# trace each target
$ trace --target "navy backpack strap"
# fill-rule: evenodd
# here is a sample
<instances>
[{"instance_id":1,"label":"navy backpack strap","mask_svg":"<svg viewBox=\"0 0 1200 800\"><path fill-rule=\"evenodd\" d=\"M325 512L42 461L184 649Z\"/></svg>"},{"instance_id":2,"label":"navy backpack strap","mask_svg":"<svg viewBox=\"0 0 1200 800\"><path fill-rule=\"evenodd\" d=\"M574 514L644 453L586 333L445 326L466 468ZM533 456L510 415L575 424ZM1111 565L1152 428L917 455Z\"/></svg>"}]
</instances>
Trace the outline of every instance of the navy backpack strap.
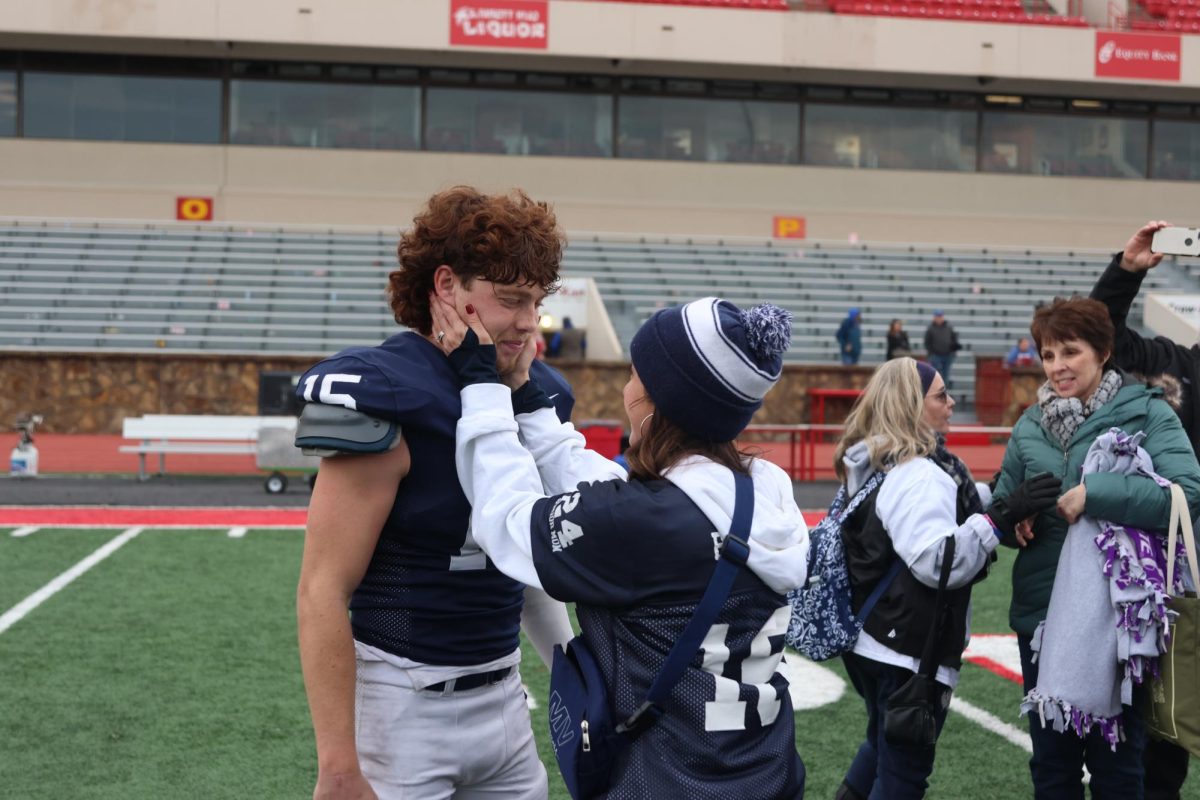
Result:
<instances>
[{"instance_id":1,"label":"navy backpack strap","mask_svg":"<svg viewBox=\"0 0 1200 800\"><path fill-rule=\"evenodd\" d=\"M864 603L856 617L858 623L861 627L877 603L900 572L904 565L901 559L897 558L881 578ZM861 501L883 482L884 473L880 472L872 476L869 482L857 495L853 504L856 509Z\"/></svg>"},{"instance_id":2,"label":"navy backpack strap","mask_svg":"<svg viewBox=\"0 0 1200 800\"><path fill-rule=\"evenodd\" d=\"M838 525L842 525L858 508L881 484L886 476L884 472L875 472L868 480L845 505L839 512L837 516ZM839 489L839 493L845 492L845 484Z\"/></svg>"},{"instance_id":3,"label":"navy backpack strap","mask_svg":"<svg viewBox=\"0 0 1200 800\"><path fill-rule=\"evenodd\" d=\"M735 506L729 534L724 538L716 567L705 592L688 624L675 644L651 686L646 699L634 714L617 726L617 732L638 734L655 722L663 713L662 706L698 650L726 600L738 570L746 564L749 554L748 542L754 506L753 482L749 475L735 471Z\"/></svg>"},{"instance_id":4,"label":"navy backpack strap","mask_svg":"<svg viewBox=\"0 0 1200 800\"><path fill-rule=\"evenodd\" d=\"M898 557L892 564L871 593L856 616L860 625L864 623L876 604L899 573L904 564Z\"/></svg>"}]
</instances>

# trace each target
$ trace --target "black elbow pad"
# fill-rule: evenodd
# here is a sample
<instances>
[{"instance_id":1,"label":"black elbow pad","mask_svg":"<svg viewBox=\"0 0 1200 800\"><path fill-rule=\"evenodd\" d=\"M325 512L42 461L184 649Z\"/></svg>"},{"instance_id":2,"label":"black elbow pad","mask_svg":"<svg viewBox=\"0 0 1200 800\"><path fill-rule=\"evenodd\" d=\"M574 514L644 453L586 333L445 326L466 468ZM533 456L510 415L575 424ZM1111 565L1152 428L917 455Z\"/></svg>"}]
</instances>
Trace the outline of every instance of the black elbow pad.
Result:
<instances>
[{"instance_id":1,"label":"black elbow pad","mask_svg":"<svg viewBox=\"0 0 1200 800\"><path fill-rule=\"evenodd\" d=\"M393 447L399 439L399 427L396 423L385 421L345 407L308 402L304 407L297 424L295 445L309 455L328 456L340 454L368 454L385 452Z\"/></svg>"}]
</instances>

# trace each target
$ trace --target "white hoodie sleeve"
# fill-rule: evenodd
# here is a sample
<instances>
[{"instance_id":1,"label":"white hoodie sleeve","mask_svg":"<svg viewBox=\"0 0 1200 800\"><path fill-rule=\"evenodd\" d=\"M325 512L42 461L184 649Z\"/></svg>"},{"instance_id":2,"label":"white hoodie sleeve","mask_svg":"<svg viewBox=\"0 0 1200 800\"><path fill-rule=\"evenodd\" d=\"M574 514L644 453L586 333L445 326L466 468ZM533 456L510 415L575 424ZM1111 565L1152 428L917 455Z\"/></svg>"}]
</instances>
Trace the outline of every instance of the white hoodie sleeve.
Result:
<instances>
[{"instance_id":1,"label":"white hoodie sleeve","mask_svg":"<svg viewBox=\"0 0 1200 800\"><path fill-rule=\"evenodd\" d=\"M565 648L574 635L565 604L551 597L543 590L527 586L524 592L524 601L522 609L521 626L526 635L537 651L543 662L549 669L552 665L554 645L559 645Z\"/></svg>"},{"instance_id":2,"label":"white hoodie sleeve","mask_svg":"<svg viewBox=\"0 0 1200 800\"><path fill-rule=\"evenodd\" d=\"M462 415L457 425L456 444L456 464L460 483L471 506L471 536L501 572L534 588L542 588L533 560L531 534L531 513L535 504L545 496L541 478L533 458L517 438L518 426L513 417L510 390L502 384L471 384L461 389Z\"/></svg>"},{"instance_id":3,"label":"white hoodie sleeve","mask_svg":"<svg viewBox=\"0 0 1200 800\"><path fill-rule=\"evenodd\" d=\"M626 479L628 474L618 464L594 451L586 449L585 438L568 422L560 422L553 408L543 408L530 413L521 414L516 417L525 446L533 456L542 479L544 492L550 496L574 490L582 482L603 481L615 478Z\"/></svg>"},{"instance_id":4,"label":"white hoodie sleeve","mask_svg":"<svg viewBox=\"0 0 1200 800\"><path fill-rule=\"evenodd\" d=\"M953 479L927 458L914 458L892 469L883 482L876 501L876 512L888 533L897 554L921 583L937 588L945 537L954 535L956 547L948 585L951 590L967 585L984 567L999 541L987 519L981 514L974 514L960 527L956 521L956 489Z\"/></svg>"}]
</instances>

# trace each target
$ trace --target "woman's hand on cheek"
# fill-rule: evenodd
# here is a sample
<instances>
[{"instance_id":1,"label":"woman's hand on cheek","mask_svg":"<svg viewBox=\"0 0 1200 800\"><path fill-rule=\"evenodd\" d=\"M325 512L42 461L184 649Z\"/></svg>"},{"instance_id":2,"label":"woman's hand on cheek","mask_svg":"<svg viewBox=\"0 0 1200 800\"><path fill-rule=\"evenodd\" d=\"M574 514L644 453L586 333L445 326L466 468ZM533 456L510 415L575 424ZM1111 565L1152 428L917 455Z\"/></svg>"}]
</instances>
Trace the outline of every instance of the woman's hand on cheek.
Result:
<instances>
[{"instance_id":1,"label":"woman's hand on cheek","mask_svg":"<svg viewBox=\"0 0 1200 800\"><path fill-rule=\"evenodd\" d=\"M478 315L475 307L470 303L465 295L465 291L460 285L455 288L453 303L453 307L460 320L474 331L481 345L493 345L494 341Z\"/></svg>"},{"instance_id":2,"label":"woman's hand on cheek","mask_svg":"<svg viewBox=\"0 0 1200 800\"><path fill-rule=\"evenodd\" d=\"M462 343L467 330L467 326L453 306L434 293L430 293L430 309L433 339L439 348L446 354L452 352Z\"/></svg>"},{"instance_id":3,"label":"woman's hand on cheek","mask_svg":"<svg viewBox=\"0 0 1200 800\"><path fill-rule=\"evenodd\" d=\"M430 298L430 308L434 341L444 353L449 354L459 347L465 338L468 328L475 331L480 343L485 345L492 344L491 337L482 325L473 307L466 303L462 312L455 305L431 293Z\"/></svg>"},{"instance_id":4,"label":"woman's hand on cheek","mask_svg":"<svg viewBox=\"0 0 1200 800\"><path fill-rule=\"evenodd\" d=\"M529 381L531 364L536 357L536 337L541 336L540 332L536 332L527 339L523 349L512 370L501 376L504 383L511 389L515 391Z\"/></svg>"}]
</instances>

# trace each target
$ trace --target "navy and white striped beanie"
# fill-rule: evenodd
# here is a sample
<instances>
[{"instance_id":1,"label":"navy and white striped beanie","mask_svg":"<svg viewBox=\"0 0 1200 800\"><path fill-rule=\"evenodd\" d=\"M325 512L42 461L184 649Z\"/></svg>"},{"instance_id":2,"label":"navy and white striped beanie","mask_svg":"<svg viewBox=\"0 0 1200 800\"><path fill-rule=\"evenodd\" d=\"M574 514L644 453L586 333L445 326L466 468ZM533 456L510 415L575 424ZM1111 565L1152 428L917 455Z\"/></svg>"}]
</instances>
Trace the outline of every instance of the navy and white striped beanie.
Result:
<instances>
[{"instance_id":1,"label":"navy and white striped beanie","mask_svg":"<svg viewBox=\"0 0 1200 800\"><path fill-rule=\"evenodd\" d=\"M635 334L630 349L632 362L656 410L693 436L715 442L734 441L762 404L763 396L780 379L783 355L790 343L792 314L776 305L764 304L742 311L728 301L711 297L656 312Z\"/></svg>"}]
</instances>

